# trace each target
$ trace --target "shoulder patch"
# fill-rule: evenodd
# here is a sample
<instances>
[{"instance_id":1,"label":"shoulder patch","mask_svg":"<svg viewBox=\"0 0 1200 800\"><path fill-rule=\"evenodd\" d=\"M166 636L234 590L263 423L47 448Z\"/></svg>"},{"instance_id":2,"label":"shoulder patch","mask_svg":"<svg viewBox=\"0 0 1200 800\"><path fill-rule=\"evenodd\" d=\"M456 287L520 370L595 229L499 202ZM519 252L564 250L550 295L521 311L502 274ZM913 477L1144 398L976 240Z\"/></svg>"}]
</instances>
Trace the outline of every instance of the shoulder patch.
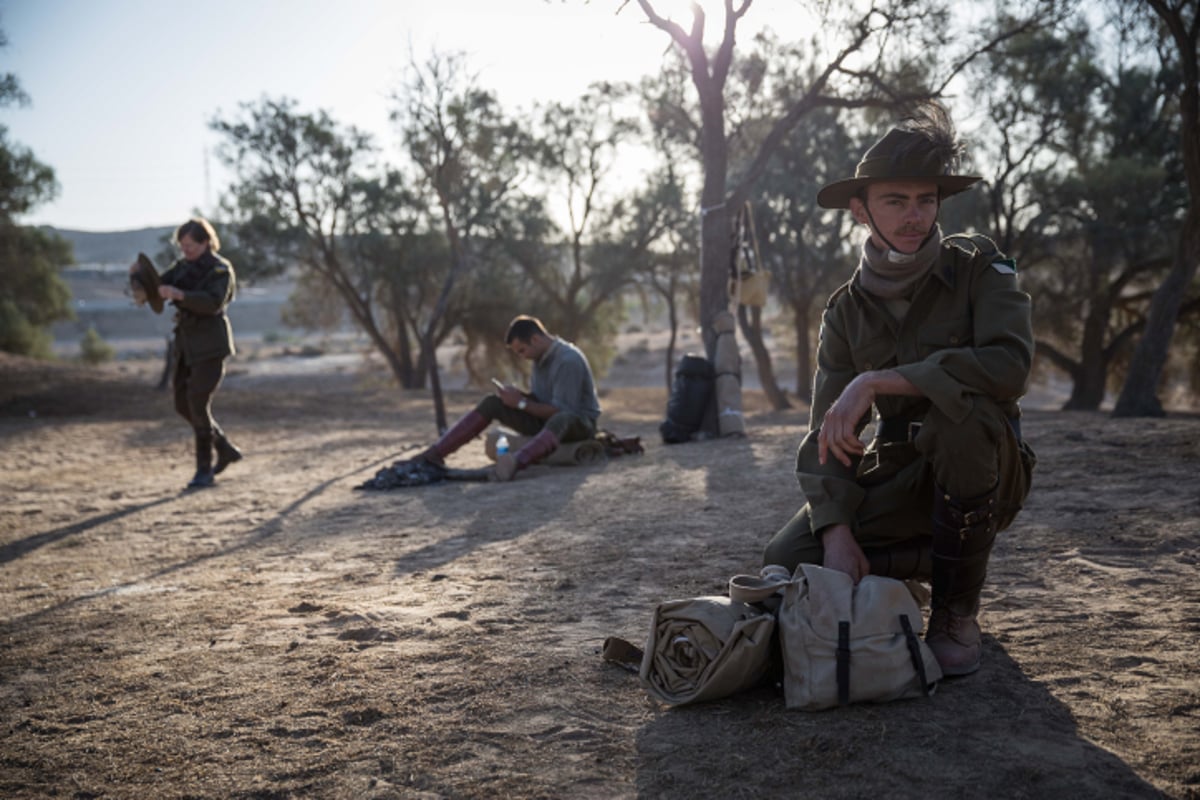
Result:
<instances>
[{"instance_id":1,"label":"shoulder patch","mask_svg":"<svg viewBox=\"0 0 1200 800\"><path fill-rule=\"evenodd\" d=\"M850 287L850 282L848 281L836 289L829 298L826 305L826 309L831 309L836 303L840 296L846 293Z\"/></svg>"},{"instance_id":2,"label":"shoulder patch","mask_svg":"<svg viewBox=\"0 0 1200 800\"><path fill-rule=\"evenodd\" d=\"M944 242L950 242L969 253L1004 258L996 244L990 237L980 234L957 233L942 237Z\"/></svg>"}]
</instances>

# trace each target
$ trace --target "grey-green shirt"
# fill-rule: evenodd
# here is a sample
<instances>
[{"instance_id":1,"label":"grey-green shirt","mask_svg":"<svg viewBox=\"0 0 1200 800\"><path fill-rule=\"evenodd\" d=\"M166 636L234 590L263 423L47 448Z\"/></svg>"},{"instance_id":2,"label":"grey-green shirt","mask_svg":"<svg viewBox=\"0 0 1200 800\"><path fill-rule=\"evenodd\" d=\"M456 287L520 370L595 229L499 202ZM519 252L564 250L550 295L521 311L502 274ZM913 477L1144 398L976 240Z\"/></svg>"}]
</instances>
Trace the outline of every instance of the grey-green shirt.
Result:
<instances>
[{"instance_id":1,"label":"grey-green shirt","mask_svg":"<svg viewBox=\"0 0 1200 800\"><path fill-rule=\"evenodd\" d=\"M544 354L534 363L531 379L531 393L537 401L550 404L562 411L569 412L589 421L594 425L601 412L593 376L586 357L575 345L554 336L554 341Z\"/></svg>"}]
</instances>

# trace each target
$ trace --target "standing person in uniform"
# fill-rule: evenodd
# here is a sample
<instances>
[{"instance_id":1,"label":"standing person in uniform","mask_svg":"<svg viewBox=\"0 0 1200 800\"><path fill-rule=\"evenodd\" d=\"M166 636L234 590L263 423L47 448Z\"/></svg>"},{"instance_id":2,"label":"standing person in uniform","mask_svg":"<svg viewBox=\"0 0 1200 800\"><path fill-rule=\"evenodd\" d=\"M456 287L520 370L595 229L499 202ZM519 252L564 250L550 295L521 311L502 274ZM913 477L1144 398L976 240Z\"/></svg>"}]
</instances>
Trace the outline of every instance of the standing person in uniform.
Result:
<instances>
[{"instance_id":1,"label":"standing person in uniform","mask_svg":"<svg viewBox=\"0 0 1200 800\"><path fill-rule=\"evenodd\" d=\"M506 346L518 356L534 362L529 393L510 385L498 386L497 391L481 400L475 408L460 419L417 458L441 465L444 459L480 434L495 420L532 439L516 452L499 456L492 475L498 480L509 481L521 470L552 453L561 443L587 440L595 436L600 409L593 376L586 357L575 345L547 332L540 320L522 314L511 321L505 336Z\"/></svg>"},{"instance_id":2,"label":"standing person in uniform","mask_svg":"<svg viewBox=\"0 0 1200 800\"><path fill-rule=\"evenodd\" d=\"M236 279L232 263L217 254L220 242L211 224L203 218L192 218L178 227L174 238L183 255L160 277L159 296L175 305L174 354L176 367L173 378L175 410L191 425L194 432L196 471L187 489L212 487L215 475L243 457L241 451L231 443L212 415L212 399L224 375L224 360L235 353L232 329L224 311L235 295ZM212 459L215 446L216 464Z\"/></svg>"},{"instance_id":3,"label":"standing person in uniform","mask_svg":"<svg viewBox=\"0 0 1200 800\"><path fill-rule=\"evenodd\" d=\"M937 221L941 202L980 179L953 174L963 149L943 107L930 103L870 147L853 177L822 188L817 201L823 208L846 209L868 230L856 271L829 299L822 321L809 430L798 450L796 472L807 503L767 544L763 562L794 568L800 563L816 563L851 574L856 582L868 573L931 579L931 613L926 639L946 675L965 675L979 668L981 648L977 611L995 534L1010 525L1029 491L1035 454L1021 438L1018 401L1026 389L1033 352L1030 297L1018 288L1015 265L1001 256L986 237L944 237ZM875 434L868 447L858 437L874 415Z\"/></svg>"}]
</instances>

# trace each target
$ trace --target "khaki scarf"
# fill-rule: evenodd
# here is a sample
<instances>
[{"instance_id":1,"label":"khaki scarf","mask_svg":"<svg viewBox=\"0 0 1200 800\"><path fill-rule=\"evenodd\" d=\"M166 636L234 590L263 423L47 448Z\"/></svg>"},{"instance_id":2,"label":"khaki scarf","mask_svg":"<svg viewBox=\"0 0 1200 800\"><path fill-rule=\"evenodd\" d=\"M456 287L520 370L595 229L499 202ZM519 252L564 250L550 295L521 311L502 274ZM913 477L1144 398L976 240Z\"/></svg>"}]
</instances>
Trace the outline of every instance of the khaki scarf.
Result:
<instances>
[{"instance_id":1,"label":"khaki scarf","mask_svg":"<svg viewBox=\"0 0 1200 800\"><path fill-rule=\"evenodd\" d=\"M928 271L936 260L940 250L943 236L940 226L936 226L934 233L924 245L914 254L902 254L892 250L881 250L875 246L869 236L864 240L859 268L860 280L863 289L882 299L895 299L907 296L914 286Z\"/></svg>"}]
</instances>

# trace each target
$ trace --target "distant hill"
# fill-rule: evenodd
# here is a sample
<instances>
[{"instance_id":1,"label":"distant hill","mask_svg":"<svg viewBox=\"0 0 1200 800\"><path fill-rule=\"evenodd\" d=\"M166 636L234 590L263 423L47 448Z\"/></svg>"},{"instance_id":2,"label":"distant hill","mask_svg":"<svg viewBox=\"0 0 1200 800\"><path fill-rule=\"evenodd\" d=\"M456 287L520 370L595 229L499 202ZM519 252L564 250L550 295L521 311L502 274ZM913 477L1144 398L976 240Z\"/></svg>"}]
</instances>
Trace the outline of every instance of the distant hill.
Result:
<instances>
[{"instance_id":1,"label":"distant hill","mask_svg":"<svg viewBox=\"0 0 1200 800\"><path fill-rule=\"evenodd\" d=\"M164 242L173 232L173 226L154 227L123 231L101 232L82 231L42 226L42 230L60 236L73 244L75 258L79 265L127 265L133 262L139 252L144 252L154 260L164 246Z\"/></svg>"}]
</instances>

